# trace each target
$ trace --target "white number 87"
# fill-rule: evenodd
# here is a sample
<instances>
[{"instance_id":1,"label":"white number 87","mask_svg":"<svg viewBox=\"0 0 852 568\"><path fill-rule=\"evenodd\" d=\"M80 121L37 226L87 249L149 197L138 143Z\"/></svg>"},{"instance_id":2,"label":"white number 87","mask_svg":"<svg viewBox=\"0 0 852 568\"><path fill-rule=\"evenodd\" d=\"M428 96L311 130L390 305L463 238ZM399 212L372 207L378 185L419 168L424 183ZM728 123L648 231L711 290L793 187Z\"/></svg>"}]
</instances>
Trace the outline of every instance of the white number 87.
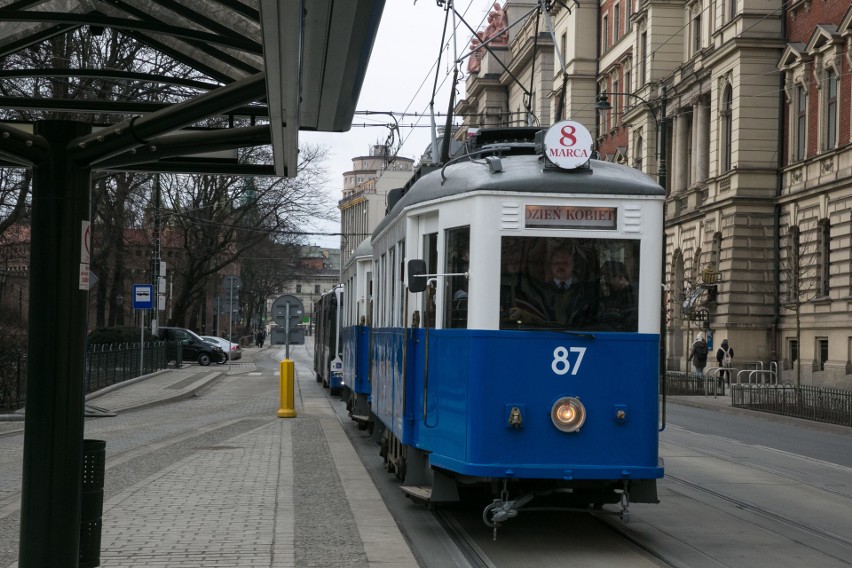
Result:
<instances>
[{"instance_id":1,"label":"white number 87","mask_svg":"<svg viewBox=\"0 0 852 568\"><path fill-rule=\"evenodd\" d=\"M572 347L569 349L560 345L554 350L553 355L554 358L552 362L551 367L554 373L561 376L567 374L570 370L572 376L577 375L586 350L586 347ZM569 352L578 354L572 370L572 365L568 359Z\"/></svg>"}]
</instances>

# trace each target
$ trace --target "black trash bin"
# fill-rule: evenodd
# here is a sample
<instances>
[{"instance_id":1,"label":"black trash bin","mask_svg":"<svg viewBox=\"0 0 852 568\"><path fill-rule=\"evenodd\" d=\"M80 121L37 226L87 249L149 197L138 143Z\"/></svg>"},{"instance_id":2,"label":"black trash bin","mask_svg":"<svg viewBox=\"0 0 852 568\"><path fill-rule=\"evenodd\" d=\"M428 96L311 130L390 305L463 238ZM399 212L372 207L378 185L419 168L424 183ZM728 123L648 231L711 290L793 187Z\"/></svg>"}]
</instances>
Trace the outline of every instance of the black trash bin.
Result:
<instances>
[{"instance_id":1,"label":"black trash bin","mask_svg":"<svg viewBox=\"0 0 852 568\"><path fill-rule=\"evenodd\" d=\"M83 455L80 538L79 568L92 568L100 565L100 555L103 503L103 493L105 473L105 441L88 439L83 441Z\"/></svg>"}]
</instances>

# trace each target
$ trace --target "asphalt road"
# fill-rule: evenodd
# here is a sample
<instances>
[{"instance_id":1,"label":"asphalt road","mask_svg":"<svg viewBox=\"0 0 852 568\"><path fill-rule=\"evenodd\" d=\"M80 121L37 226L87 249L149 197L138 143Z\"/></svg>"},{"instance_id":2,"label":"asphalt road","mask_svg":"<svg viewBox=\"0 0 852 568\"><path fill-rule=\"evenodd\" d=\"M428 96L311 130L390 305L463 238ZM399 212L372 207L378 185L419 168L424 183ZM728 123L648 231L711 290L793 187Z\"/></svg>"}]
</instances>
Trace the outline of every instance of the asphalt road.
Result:
<instances>
[{"instance_id":1,"label":"asphalt road","mask_svg":"<svg viewBox=\"0 0 852 568\"><path fill-rule=\"evenodd\" d=\"M501 527L496 541L480 519L481 507L455 507L440 514L403 498L396 479L384 470L375 444L345 416L344 404L318 386L301 391L304 405L331 405L408 540L421 567L492 566L502 568L520 566L645 566L773 568L792 565L831 567L852 566L852 429L847 435L830 432L818 424L759 415L718 412L669 403L667 428L661 435L661 453L666 461L666 479L659 484L660 505L633 504L628 524L613 516L592 516L584 513L524 512ZM184 402L157 406L104 419L86 420L87 436L110 439L106 499L133 485L200 447L215 447L257 426L278 410L277 384L250 379L235 365L232 373L200 396ZM21 437L0 435L0 567L17 559L18 513L17 499L20 489ZM303 373L310 369L310 350L300 347L290 353ZM272 350L255 362L259 370L277 370L279 356Z\"/></svg>"}]
</instances>

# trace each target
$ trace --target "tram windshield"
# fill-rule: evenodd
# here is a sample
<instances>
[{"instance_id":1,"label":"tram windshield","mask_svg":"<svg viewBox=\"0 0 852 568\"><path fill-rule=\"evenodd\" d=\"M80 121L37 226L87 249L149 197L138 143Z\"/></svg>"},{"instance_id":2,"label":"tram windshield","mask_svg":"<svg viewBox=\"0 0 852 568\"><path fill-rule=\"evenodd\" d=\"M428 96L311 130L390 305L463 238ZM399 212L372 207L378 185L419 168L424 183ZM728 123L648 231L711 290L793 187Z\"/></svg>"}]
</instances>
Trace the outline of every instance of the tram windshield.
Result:
<instances>
[{"instance_id":1,"label":"tram windshield","mask_svg":"<svg viewBox=\"0 0 852 568\"><path fill-rule=\"evenodd\" d=\"M503 236L501 242L500 329L522 329L600 331L638 331L638 302L639 240L613 239L518 237Z\"/></svg>"}]
</instances>

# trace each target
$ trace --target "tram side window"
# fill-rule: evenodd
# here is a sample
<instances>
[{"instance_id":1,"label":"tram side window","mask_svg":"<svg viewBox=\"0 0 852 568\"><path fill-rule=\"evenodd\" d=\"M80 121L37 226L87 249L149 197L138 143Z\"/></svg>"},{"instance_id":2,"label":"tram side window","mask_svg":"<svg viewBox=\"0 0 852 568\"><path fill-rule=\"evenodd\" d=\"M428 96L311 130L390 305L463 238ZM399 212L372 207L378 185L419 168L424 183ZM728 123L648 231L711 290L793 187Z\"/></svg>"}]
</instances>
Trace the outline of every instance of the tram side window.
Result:
<instances>
[{"instance_id":1,"label":"tram side window","mask_svg":"<svg viewBox=\"0 0 852 568\"><path fill-rule=\"evenodd\" d=\"M401 282L403 281L405 272L404 260L405 240L400 240L397 246L399 253L397 261L395 278ZM399 291L396 296L397 300L397 306L395 310L397 314L400 314L401 319L399 323L404 324L407 318L404 313L405 307L404 299L405 297L405 291L401 284L399 286Z\"/></svg>"},{"instance_id":2,"label":"tram side window","mask_svg":"<svg viewBox=\"0 0 852 568\"><path fill-rule=\"evenodd\" d=\"M446 276L444 281L446 285L444 328L466 328L468 311L468 278L462 275L457 276ZM470 230L468 226L446 230L446 263L445 270L447 274L461 274L469 271L469 254Z\"/></svg>"},{"instance_id":3,"label":"tram side window","mask_svg":"<svg viewBox=\"0 0 852 568\"><path fill-rule=\"evenodd\" d=\"M399 276L395 273L396 267L396 247L390 249L389 258L389 262L387 268L388 285L389 295L387 299L389 312L388 325L393 326L398 324L399 312L395 309L396 301L396 283Z\"/></svg>"},{"instance_id":4,"label":"tram side window","mask_svg":"<svg viewBox=\"0 0 852 568\"><path fill-rule=\"evenodd\" d=\"M436 326L436 289L433 280L427 287L423 296L424 327L433 328ZM427 274L437 274L437 233L424 234L423 248L424 258L427 264Z\"/></svg>"},{"instance_id":5,"label":"tram side window","mask_svg":"<svg viewBox=\"0 0 852 568\"><path fill-rule=\"evenodd\" d=\"M638 295L639 241L624 239L586 239L531 237L503 237L501 241L500 329L584 330L593 331L638 331Z\"/></svg>"}]
</instances>

